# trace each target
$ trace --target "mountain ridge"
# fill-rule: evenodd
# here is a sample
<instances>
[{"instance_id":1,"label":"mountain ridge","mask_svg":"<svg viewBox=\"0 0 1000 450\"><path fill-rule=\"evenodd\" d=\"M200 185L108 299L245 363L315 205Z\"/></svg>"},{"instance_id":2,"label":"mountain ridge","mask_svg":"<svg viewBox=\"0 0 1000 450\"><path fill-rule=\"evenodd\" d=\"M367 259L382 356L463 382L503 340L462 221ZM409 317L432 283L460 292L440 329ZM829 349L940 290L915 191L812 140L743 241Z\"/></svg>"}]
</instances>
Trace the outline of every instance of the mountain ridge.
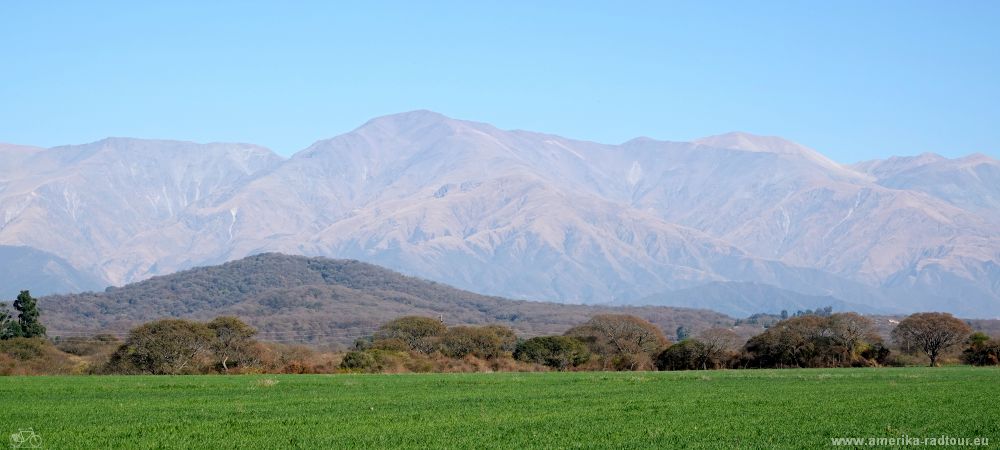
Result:
<instances>
[{"instance_id":1,"label":"mountain ridge","mask_svg":"<svg viewBox=\"0 0 1000 450\"><path fill-rule=\"evenodd\" d=\"M1000 195L991 190L993 159L973 156L964 164L982 168L975 175L929 158L941 180L898 186L902 171L876 172L884 163L837 164L808 148L780 138L731 133L687 143L637 138L616 146L450 118L427 110L376 117L348 133L319 141L285 159L253 144L197 143L180 141L117 139L51 149L0 146L0 166L23 169L0 175L0 245L28 246L59 255L77 268L117 284L268 251L353 258L485 293L533 299L593 303L638 301L652 294L720 282L762 283L807 295L831 295L843 301L888 308L941 305L966 315L1000 314L1000 236L994 231L1000 220L990 212ZM62 160L52 154L103 150L109 151L102 160Z\"/></svg>"}]
</instances>

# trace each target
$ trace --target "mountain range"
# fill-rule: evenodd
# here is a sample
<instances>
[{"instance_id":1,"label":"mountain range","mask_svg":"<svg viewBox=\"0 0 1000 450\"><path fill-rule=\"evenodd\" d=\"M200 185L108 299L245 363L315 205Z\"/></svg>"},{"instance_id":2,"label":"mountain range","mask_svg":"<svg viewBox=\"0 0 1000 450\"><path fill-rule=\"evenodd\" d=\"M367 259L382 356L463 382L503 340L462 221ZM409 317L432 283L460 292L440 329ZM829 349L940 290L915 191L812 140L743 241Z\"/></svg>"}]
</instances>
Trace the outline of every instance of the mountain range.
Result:
<instances>
[{"instance_id":1,"label":"mountain range","mask_svg":"<svg viewBox=\"0 0 1000 450\"><path fill-rule=\"evenodd\" d=\"M38 292L65 292L126 283L266 252L356 259L488 295L574 303L685 305L716 308L730 313L773 310L779 289L783 305L842 304L882 312L944 310L970 317L1000 317L1000 161L979 154L953 160L931 154L843 165L801 145L780 138L731 133L684 143L638 138L619 145L608 145L454 119L427 110L379 117L346 134L318 142L286 159L255 145L111 138L88 144L47 148L0 144L0 245L45 254L45 281L22 279L2 295L26 287ZM16 273L19 264L7 258L0 262L0 274Z\"/></svg>"}]
</instances>

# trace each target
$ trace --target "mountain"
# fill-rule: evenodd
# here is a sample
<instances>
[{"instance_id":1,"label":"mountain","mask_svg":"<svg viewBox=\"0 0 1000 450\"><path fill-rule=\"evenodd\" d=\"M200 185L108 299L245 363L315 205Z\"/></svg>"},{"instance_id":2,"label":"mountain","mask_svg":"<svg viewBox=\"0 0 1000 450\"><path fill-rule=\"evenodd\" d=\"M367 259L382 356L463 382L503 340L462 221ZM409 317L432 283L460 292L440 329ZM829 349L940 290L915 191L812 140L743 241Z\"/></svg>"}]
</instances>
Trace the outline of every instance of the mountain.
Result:
<instances>
[{"instance_id":1,"label":"mountain","mask_svg":"<svg viewBox=\"0 0 1000 450\"><path fill-rule=\"evenodd\" d=\"M456 289L443 284L405 276L380 267L356 261L272 254L256 255L221 265L197 268L171 275L156 277L119 288L109 288L105 292L43 297L39 302L50 336L73 336L104 331L122 335L135 324L166 317L208 319L221 315L237 315L257 327L265 340L349 345L356 339L371 334L380 324L404 315L440 317L448 324L483 324L498 323L511 326L525 336L560 333L598 313L616 312L641 315L669 331L681 325L696 331L716 326L731 326L734 319L713 311L659 307L607 307L519 301L481 295Z\"/></svg>"},{"instance_id":2,"label":"mountain","mask_svg":"<svg viewBox=\"0 0 1000 450\"><path fill-rule=\"evenodd\" d=\"M426 110L379 117L346 134L317 142L287 159L249 144L201 144L116 138L85 145L43 149L0 145L0 167L16 167L0 174L0 244L28 246L59 255L75 267L115 285L266 252L358 259L473 291L516 298L581 303L637 303L652 295L719 283L745 288L760 285L882 310L946 310L970 317L1000 316L1000 235L992 210L994 161L980 155L952 165L935 163L937 178L904 174L920 165L881 162L843 166L804 146L781 138L732 133L684 143L638 138L619 145L607 145L453 119Z\"/></svg>"},{"instance_id":3,"label":"mountain","mask_svg":"<svg viewBox=\"0 0 1000 450\"><path fill-rule=\"evenodd\" d=\"M64 260L55 255L27 247L0 246L0 300L13 300L21 290L30 289L34 296L63 293L68 293L99 289L105 286L97 277L77 270Z\"/></svg>"},{"instance_id":4,"label":"mountain","mask_svg":"<svg viewBox=\"0 0 1000 450\"><path fill-rule=\"evenodd\" d=\"M887 160L868 161L854 165L855 169L873 176L879 185L895 189L919 191L958 207L989 217L995 223L1000 220L1000 162L985 155L977 154L955 159L950 159L931 153L926 153L913 157L894 157Z\"/></svg>"}]
</instances>

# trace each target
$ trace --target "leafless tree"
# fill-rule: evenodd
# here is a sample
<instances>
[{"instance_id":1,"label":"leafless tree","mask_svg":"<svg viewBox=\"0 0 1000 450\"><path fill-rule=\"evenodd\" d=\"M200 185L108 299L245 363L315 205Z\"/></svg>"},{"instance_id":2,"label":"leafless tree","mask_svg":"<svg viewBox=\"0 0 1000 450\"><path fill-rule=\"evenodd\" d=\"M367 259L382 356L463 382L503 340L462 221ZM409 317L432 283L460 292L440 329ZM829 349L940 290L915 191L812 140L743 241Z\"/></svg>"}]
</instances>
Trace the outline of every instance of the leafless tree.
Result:
<instances>
[{"instance_id":1,"label":"leafless tree","mask_svg":"<svg viewBox=\"0 0 1000 450\"><path fill-rule=\"evenodd\" d=\"M614 364L618 360L623 369L634 370L640 369L642 365L651 366L653 357L669 343L661 330L650 322L635 316L619 314L601 314L593 317L585 324L570 329L565 335L576 337L589 346L592 352L602 356L606 368Z\"/></svg>"},{"instance_id":2,"label":"leafless tree","mask_svg":"<svg viewBox=\"0 0 1000 450\"><path fill-rule=\"evenodd\" d=\"M834 341L846 348L849 357L853 358L859 350L860 343L869 342L875 342L880 341L875 330L874 322L868 318L852 312L841 313L830 315L830 327Z\"/></svg>"},{"instance_id":3,"label":"leafless tree","mask_svg":"<svg viewBox=\"0 0 1000 450\"><path fill-rule=\"evenodd\" d=\"M901 321L891 333L894 341L905 349L917 349L923 352L929 357L931 367L936 366L939 356L948 349L965 341L973 331L967 324L947 313L914 313Z\"/></svg>"},{"instance_id":4,"label":"leafless tree","mask_svg":"<svg viewBox=\"0 0 1000 450\"><path fill-rule=\"evenodd\" d=\"M720 328L716 327L704 331L698 334L695 339L700 343L697 359L701 369L708 369L710 363L714 368L722 364L727 354L736 350L738 345L739 339L735 332L725 328Z\"/></svg>"}]
</instances>

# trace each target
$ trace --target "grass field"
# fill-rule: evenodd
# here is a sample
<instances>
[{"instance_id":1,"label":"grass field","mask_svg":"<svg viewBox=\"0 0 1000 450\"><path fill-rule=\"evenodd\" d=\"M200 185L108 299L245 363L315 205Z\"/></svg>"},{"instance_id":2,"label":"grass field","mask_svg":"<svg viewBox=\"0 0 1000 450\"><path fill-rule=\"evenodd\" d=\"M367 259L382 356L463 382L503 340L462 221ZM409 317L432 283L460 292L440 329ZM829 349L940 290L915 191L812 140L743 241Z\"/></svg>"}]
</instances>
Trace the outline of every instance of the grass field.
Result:
<instances>
[{"instance_id":1,"label":"grass field","mask_svg":"<svg viewBox=\"0 0 1000 450\"><path fill-rule=\"evenodd\" d=\"M695 446L725 448L829 447L832 437L916 437L941 436L990 438L992 446L1000 445L1000 370L989 368L951 367L941 368L716 371L712 372L603 373L515 373L481 374L228 376L0 377L0 437L31 427L42 439L44 448L170 447L245 448L442 447L614 447L618 448Z\"/></svg>"}]
</instances>

